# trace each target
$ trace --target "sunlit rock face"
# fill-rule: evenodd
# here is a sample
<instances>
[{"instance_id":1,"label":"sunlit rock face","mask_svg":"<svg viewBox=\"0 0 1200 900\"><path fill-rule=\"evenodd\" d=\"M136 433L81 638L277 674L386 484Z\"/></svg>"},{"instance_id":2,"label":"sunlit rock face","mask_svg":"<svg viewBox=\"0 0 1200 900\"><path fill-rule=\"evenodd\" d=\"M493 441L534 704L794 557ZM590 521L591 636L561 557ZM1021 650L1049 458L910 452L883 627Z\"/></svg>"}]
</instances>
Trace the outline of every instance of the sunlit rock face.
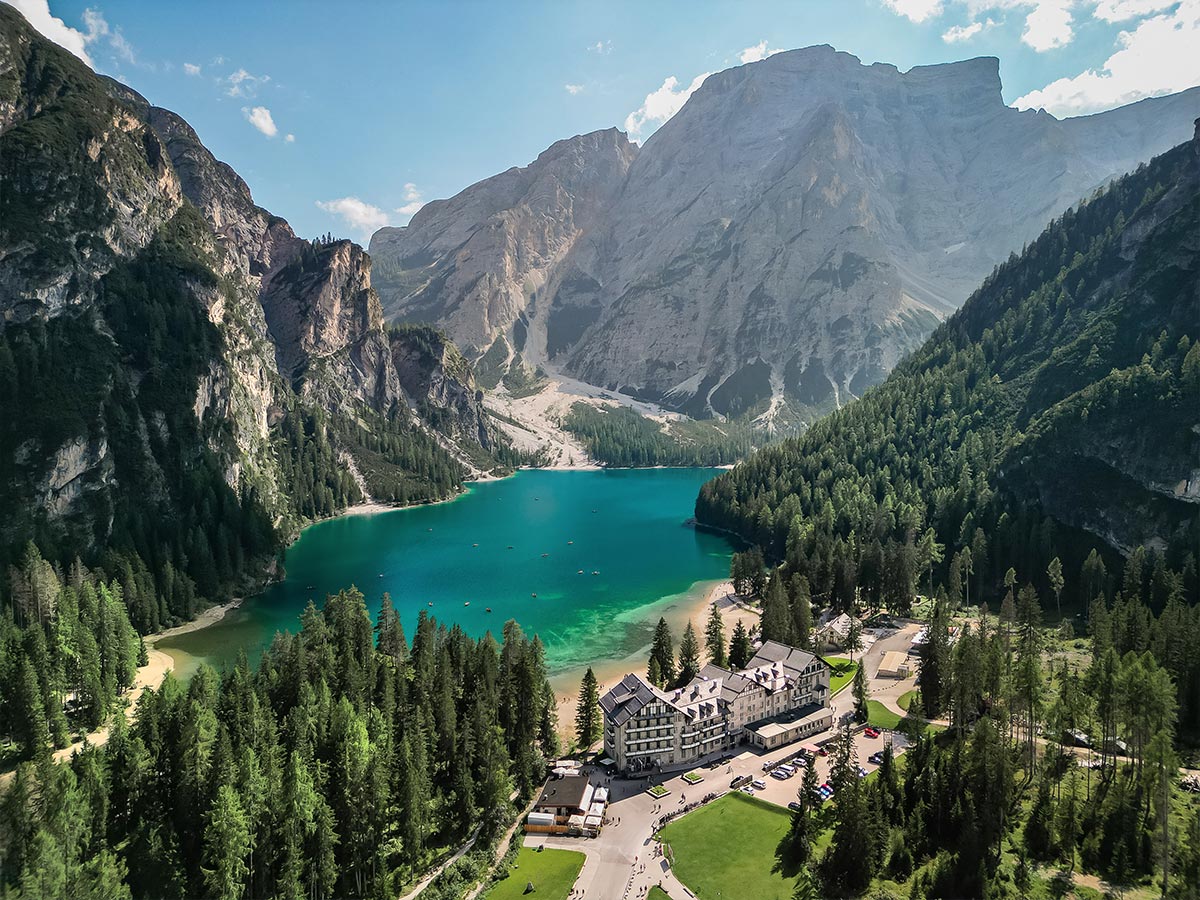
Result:
<instances>
[{"instance_id":1,"label":"sunlit rock face","mask_svg":"<svg viewBox=\"0 0 1200 900\"><path fill-rule=\"evenodd\" d=\"M509 170L421 210L408 227L381 229L371 242L385 314L395 319L437 322L470 354L496 365L516 359L559 367L583 380L642 396L697 415L739 413L761 408L772 396L819 411L875 384L1001 261L1039 233L1049 220L1114 177L1187 138L1200 107L1200 89L1067 121L1004 105L998 59L986 58L901 71L822 46L793 51L712 75L640 149L612 130L561 141L525 168Z\"/></svg>"}]
</instances>

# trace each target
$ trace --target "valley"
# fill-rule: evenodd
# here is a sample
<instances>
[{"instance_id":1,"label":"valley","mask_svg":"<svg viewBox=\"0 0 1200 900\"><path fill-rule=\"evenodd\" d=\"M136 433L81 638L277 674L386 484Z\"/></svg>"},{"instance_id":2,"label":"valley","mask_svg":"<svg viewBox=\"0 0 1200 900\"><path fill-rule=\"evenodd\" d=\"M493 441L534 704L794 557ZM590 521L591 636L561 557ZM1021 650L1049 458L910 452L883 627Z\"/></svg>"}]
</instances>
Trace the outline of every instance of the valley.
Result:
<instances>
[{"instance_id":1,"label":"valley","mask_svg":"<svg viewBox=\"0 0 1200 900\"><path fill-rule=\"evenodd\" d=\"M704 5L620 7L375 4L210 10L132 3L73 9L61 0L0 0L0 894L7 900L645 899L1200 900L1200 68L1178 47L1200 33L1200 4L1182 3L840 3Z\"/></svg>"}]
</instances>

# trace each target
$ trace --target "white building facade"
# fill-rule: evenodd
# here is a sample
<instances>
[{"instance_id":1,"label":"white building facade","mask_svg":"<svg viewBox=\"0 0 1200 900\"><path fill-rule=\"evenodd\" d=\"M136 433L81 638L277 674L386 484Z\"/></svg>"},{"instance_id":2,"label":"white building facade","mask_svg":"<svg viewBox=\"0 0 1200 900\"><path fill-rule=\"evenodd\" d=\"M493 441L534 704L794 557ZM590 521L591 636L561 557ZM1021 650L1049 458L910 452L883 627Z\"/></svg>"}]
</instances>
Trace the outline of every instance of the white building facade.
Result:
<instances>
[{"instance_id":1,"label":"white building facade","mask_svg":"<svg viewBox=\"0 0 1200 900\"><path fill-rule=\"evenodd\" d=\"M637 772L688 765L714 753L748 742L764 746L754 729L769 723L775 726L772 732L795 740L829 727L833 718L829 707L829 666L815 654L776 642L766 642L745 669L736 672L707 664L689 684L670 691L659 689L637 674L630 674L602 697L605 752L622 772Z\"/></svg>"}]
</instances>

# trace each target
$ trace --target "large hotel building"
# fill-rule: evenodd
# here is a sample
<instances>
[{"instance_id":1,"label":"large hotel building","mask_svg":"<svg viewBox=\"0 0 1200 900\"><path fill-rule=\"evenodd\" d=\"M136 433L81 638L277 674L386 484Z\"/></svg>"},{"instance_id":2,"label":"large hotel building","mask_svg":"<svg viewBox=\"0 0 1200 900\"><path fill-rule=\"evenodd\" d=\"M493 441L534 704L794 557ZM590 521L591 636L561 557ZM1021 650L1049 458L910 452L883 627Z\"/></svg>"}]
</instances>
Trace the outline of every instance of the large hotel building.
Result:
<instances>
[{"instance_id":1,"label":"large hotel building","mask_svg":"<svg viewBox=\"0 0 1200 900\"><path fill-rule=\"evenodd\" d=\"M833 720L829 703L830 667L813 653L768 640L744 669L736 672L708 664L688 685L672 690L660 690L638 674L630 674L599 700L604 714L604 748L620 772L635 772L686 765L744 742L769 750L830 728Z\"/></svg>"}]
</instances>

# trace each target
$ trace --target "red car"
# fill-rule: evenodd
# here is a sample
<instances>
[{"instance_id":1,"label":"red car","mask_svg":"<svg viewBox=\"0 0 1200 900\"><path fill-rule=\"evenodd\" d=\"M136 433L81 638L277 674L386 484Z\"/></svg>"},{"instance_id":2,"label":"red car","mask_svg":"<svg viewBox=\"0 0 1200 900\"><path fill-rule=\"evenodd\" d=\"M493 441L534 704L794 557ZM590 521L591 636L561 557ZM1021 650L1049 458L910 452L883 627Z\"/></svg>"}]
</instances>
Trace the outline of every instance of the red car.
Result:
<instances>
[{"instance_id":1,"label":"red car","mask_svg":"<svg viewBox=\"0 0 1200 900\"><path fill-rule=\"evenodd\" d=\"M880 731L872 727L869 727L864 730L865 735L870 738L878 738L880 735Z\"/></svg>"}]
</instances>

